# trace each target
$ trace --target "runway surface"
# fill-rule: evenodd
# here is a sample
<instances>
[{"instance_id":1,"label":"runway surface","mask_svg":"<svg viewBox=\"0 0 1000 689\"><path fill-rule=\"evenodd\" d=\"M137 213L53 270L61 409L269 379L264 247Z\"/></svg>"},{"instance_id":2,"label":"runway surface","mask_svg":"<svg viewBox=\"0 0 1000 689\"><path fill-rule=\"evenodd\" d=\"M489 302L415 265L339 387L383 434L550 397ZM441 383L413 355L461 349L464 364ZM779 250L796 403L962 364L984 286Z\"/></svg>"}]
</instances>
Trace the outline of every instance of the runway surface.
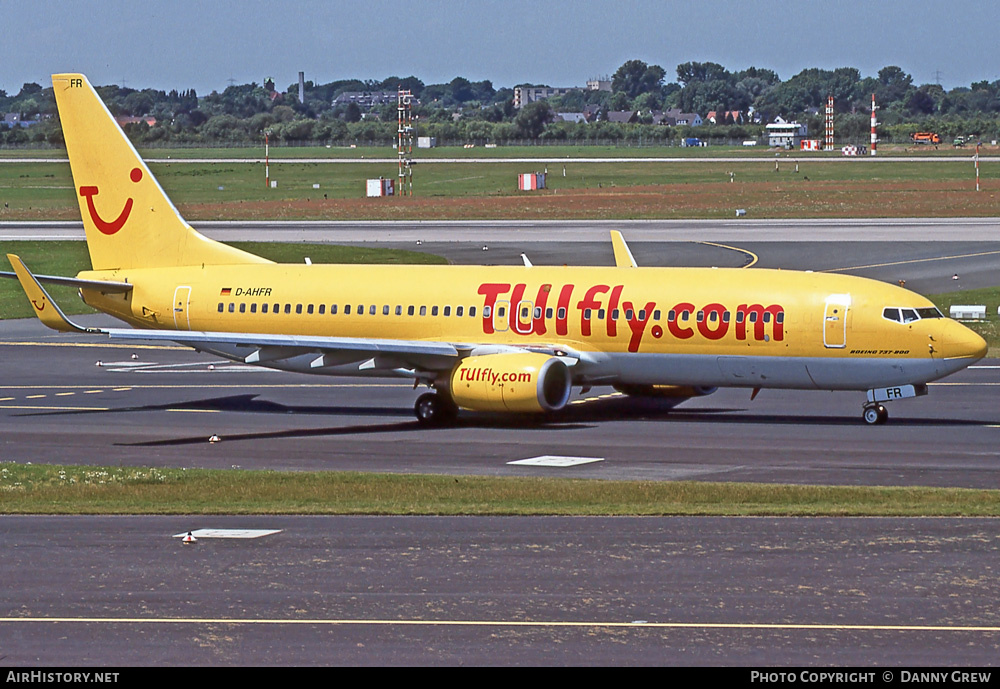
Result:
<instances>
[{"instance_id":1,"label":"runway surface","mask_svg":"<svg viewBox=\"0 0 1000 689\"><path fill-rule=\"evenodd\" d=\"M362 517L75 518L3 517L0 531L0 658L10 665L189 664L486 664L989 665L995 661L1000 630L996 606L997 519L531 519ZM3 461L88 464L380 471L390 472L908 486L1000 487L1000 362L990 360L931 386L928 397L894 403L888 425L869 428L860 421L861 393L763 391L752 403L746 390L725 390L669 410L593 390L562 414L534 423L468 413L455 428L422 430L412 418L415 393L407 383L300 376L229 364L178 347L118 346L89 338L55 334L33 321L0 322L0 451ZM974 222L944 241L838 243L764 240L719 246L691 240L633 241L633 252L643 265L754 265L851 272L896 281L927 293L996 283L1000 246L978 238L991 226ZM486 249L429 232L419 246L461 262L518 262L526 242L497 234ZM604 226L598 240L558 243L547 231L526 245L534 263L611 263ZM202 540L184 547L175 535L205 527L281 529L280 533L251 540ZM590 463L559 467L510 464L543 455L589 458ZM327 240L345 236L325 228Z\"/></svg>"},{"instance_id":2,"label":"runway surface","mask_svg":"<svg viewBox=\"0 0 1000 689\"><path fill-rule=\"evenodd\" d=\"M405 517L175 517L5 517L0 522L3 556L0 560L0 659L5 667L86 665L98 670L133 665L209 666L360 665L733 665L760 670L780 666L913 669L927 666L992 667L1000 650L997 561L999 519L479 518ZM195 545L183 546L178 535L202 528L278 530L273 534L250 539L199 538Z\"/></svg>"}]
</instances>

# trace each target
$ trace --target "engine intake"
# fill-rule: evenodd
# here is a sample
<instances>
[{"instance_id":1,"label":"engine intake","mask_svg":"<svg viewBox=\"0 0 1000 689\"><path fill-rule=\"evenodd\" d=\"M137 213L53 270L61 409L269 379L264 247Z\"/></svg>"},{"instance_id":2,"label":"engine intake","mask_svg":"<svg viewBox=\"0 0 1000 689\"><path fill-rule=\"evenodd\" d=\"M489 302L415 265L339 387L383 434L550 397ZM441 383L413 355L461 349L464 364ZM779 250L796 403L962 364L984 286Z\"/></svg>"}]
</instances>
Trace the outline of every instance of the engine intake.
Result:
<instances>
[{"instance_id":1,"label":"engine intake","mask_svg":"<svg viewBox=\"0 0 1000 689\"><path fill-rule=\"evenodd\" d=\"M563 408L569 400L572 379L568 366L558 358L544 354L527 352L476 356L463 359L452 372L449 381L450 392L456 404L462 408L479 411L531 412L554 411Z\"/></svg>"}]
</instances>

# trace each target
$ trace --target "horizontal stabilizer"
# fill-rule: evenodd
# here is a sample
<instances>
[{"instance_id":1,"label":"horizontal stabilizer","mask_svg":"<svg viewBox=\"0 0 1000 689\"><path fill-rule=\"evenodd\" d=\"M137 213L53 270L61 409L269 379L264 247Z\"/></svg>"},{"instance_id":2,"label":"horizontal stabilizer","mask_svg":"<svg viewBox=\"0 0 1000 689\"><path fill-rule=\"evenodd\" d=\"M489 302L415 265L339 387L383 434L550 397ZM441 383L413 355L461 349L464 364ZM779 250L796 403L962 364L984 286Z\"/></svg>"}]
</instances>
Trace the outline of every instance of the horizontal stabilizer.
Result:
<instances>
[{"instance_id":1,"label":"horizontal stabilizer","mask_svg":"<svg viewBox=\"0 0 1000 689\"><path fill-rule=\"evenodd\" d=\"M67 286L83 289L94 289L106 294L113 293L126 293L132 291L134 286L130 283L124 282L89 280L60 276L39 275L32 275L39 283ZM18 279L17 272L0 271L0 278Z\"/></svg>"}]
</instances>

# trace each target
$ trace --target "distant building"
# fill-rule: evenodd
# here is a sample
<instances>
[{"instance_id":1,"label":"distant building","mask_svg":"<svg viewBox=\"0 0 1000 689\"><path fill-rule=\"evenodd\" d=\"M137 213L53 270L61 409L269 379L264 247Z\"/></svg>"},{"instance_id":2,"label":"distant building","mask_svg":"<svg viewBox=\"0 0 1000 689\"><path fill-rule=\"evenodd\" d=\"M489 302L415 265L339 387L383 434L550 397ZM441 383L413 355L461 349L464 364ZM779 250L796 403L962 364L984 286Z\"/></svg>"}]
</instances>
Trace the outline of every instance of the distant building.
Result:
<instances>
[{"instance_id":1,"label":"distant building","mask_svg":"<svg viewBox=\"0 0 1000 689\"><path fill-rule=\"evenodd\" d=\"M583 114L587 121L588 122L592 122L599 121L601 116L601 106L596 104L589 104L584 106Z\"/></svg>"},{"instance_id":2,"label":"distant building","mask_svg":"<svg viewBox=\"0 0 1000 689\"><path fill-rule=\"evenodd\" d=\"M610 92L612 89L612 82L606 75L605 77L588 80L586 83L587 90L594 91L605 91Z\"/></svg>"},{"instance_id":3,"label":"distant building","mask_svg":"<svg viewBox=\"0 0 1000 689\"><path fill-rule=\"evenodd\" d=\"M672 126L684 126L684 125L697 127L703 124L701 116L696 113L686 113L682 112L677 108L665 110L663 116L663 123Z\"/></svg>"},{"instance_id":4,"label":"distant building","mask_svg":"<svg viewBox=\"0 0 1000 689\"><path fill-rule=\"evenodd\" d=\"M577 112L573 113L555 113L555 122L561 122L584 123L588 121L588 120L585 114L581 112Z\"/></svg>"},{"instance_id":5,"label":"distant building","mask_svg":"<svg viewBox=\"0 0 1000 689\"><path fill-rule=\"evenodd\" d=\"M362 109L370 109L373 107L390 103L396 104L398 95L396 91L346 91L339 94L332 102L333 107L355 103Z\"/></svg>"},{"instance_id":6,"label":"distant building","mask_svg":"<svg viewBox=\"0 0 1000 689\"><path fill-rule=\"evenodd\" d=\"M607 114L607 121L612 123L625 124L633 124L638 122L639 113L634 111L609 111Z\"/></svg>"},{"instance_id":7,"label":"distant building","mask_svg":"<svg viewBox=\"0 0 1000 689\"><path fill-rule=\"evenodd\" d=\"M743 116L742 111L709 111L704 119L711 124L739 124L743 122Z\"/></svg>"},{"instance_id":8,"label":"distant building","mask_svg":"<svg viewBox=\"0 0 1000 689\"><path fill-rule=\"evenodd\" d=\"M799 148L801 141L807 137L807 125L799 123L795 121L789 122L779 116L775 118L774 122L766 125L768 137L768 145L772 147Z\"/></svg>"},{"instance_id":9,"label":"distant building","mask_svg":"<svg viewBox=\"0 0 1000 689\"><path fill-rule=\"evenodd\" d=\"M120 116L115 118L116 122L121 126L128 124L136 124L141 122L146 124L151 127L155 126L157 122L156 118L152 116Z\"/></svg>"},{"instance_id":10,"label":"distant building","mask_svg":"<svg viewBox=\"0 0 1000 689\"><path fill-rule=\"evenodd\" d=\"M19 127L26 128L30 127L39 123L40 119L48 119L50 116L35 115L34 118L27 119L22 117L20 113L6 113L3 118L2 123L11 128Z\"/></svg>"},{"instance_id":11,"label":"distant building","mask_svg":"<svg viewBox=\"0 0 1000 689\"><path fill-rule=\"evenodd\" d=\"M581 87L515 87L514 92L514 107L519 109L530 103L583 90Z\"/></svg>"}]
</instances>

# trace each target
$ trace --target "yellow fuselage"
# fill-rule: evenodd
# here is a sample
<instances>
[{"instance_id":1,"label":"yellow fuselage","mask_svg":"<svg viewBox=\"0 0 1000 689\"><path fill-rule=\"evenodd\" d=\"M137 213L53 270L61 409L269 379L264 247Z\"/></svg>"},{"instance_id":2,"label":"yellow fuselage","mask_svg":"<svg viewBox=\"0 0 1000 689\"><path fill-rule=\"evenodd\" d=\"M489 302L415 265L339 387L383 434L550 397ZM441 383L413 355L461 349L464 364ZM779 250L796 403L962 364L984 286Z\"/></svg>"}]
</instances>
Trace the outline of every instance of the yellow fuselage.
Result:
<instances>
[{"instance_id":1,"label":"yellow fuselage","mask_svg":"<svg viewBox=\"0 0 1000 689\"><path fill-rule=\"evenodd\" d=\"M267 264L85 272L80 278L126 281L136 285L129 295L106 296L84 289L85 301L140 328L417 340L527 347L557 345L580 352L611 356L608 370L630 380L628 355L675 355L721 357L710 373L722 368L725 384L768 385L766 373L749 371L740 377L731 368L758 360L835 360L841 362L884 361L904 375L889 378L921 383L952 371L941 362L984 355L986 346L976 333L947 318L924 318L906 322L885 318L885 309L933 309L930 300L899 287L852 276L773 270L646 268L289 265ZM784 382L782 375L771 375L775 385L834 388L858 388L853 372L839 380L826 361L819 381L807 371ZM706 384L705 374L689 381L671 365L667 383Z\"/></svg>"}]
</instances>

